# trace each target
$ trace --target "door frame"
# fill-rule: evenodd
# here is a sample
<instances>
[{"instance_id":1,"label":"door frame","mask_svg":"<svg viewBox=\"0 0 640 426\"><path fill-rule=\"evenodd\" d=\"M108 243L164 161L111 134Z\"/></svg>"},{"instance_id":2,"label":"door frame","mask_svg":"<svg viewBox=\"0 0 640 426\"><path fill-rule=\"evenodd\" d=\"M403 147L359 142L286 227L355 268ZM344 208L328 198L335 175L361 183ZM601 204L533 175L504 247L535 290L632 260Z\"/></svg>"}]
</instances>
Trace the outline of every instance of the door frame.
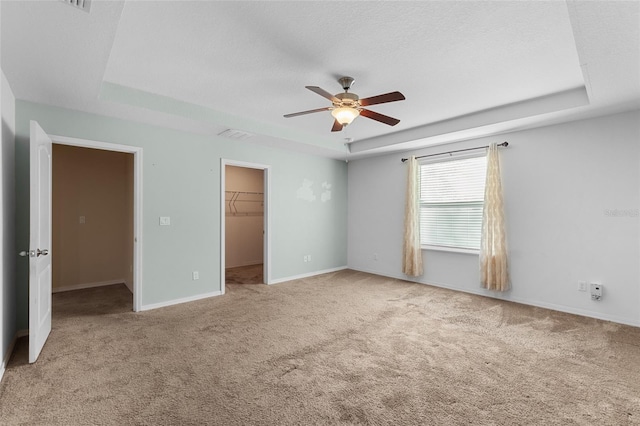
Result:
<instances>
[{"instance_id":1,"label":"door frame","mask_svg":"<svg viewBox=\"0 0 640 426\"><path fill-rule=\"evenodd\" d=\"M54 135L48 135L54 144L64 145L118 152L129 153L133 154L134 158L134 168L133 172L134 176L133 189L134 194L133 211L133 231L134 235L133 260L133 311L138 312L142 310L142 296L143 270L142 266L143 250L143 216L142 212L143 208L143 149L139 147L111 143Z\"/></svg>"},{"instance_id":2,"label":"door frame","mask_svg":"<svg viewBox=\"0 0 640 426\"><path fill-rule=\"evenodd\" d=\"M221 168L220 175L220 271L221 293L225 295L226 230L225 194L226 188L226 166L232 166L263 170L264 174L264 203L263 226L264 231L263 244L263 280L265 284L271 284L271 249L270 228L271 230L270 220L271 216L270 211L271 166L262 164L226 159L221 157L220 168Z\"/></svg>"}]
</instances>

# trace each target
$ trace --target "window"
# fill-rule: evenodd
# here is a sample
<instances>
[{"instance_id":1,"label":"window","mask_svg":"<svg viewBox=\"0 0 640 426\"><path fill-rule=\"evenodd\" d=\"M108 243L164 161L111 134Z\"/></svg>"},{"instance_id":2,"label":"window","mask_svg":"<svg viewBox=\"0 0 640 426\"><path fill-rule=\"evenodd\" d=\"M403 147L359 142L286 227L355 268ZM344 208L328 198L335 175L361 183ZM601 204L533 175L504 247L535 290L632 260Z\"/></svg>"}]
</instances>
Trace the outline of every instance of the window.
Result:
<instances>
[{"instance_id":1,"label":"window","mask_svg":"<svg viewBox=\"0 0 640 426\"><path fill-rule=\"evenodd\" d=\"M442 161L420 163L420 223L421 245L443 247L455 249L474 250L479 250L480 246L486 172L486 155L470 157L449 159Z\"/></svg>"}]
</instances>

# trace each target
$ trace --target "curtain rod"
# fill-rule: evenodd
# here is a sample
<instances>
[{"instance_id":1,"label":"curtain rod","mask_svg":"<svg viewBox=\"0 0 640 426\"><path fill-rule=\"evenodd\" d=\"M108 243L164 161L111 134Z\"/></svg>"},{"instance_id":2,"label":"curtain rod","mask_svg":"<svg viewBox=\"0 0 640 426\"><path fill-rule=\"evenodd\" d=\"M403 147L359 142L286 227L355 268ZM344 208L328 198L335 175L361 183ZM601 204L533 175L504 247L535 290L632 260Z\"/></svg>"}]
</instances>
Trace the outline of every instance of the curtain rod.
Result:
<instances>
[{"instance_id":1,"label":"curtain rod","mask_svg":"<svg viewBox=\"0 0 640 426\"><path fill-rule=\"evenodd\" d=\"M434 154L419 156L415 158L417 159L424 158L433 156L450 154L454 153L467 151L481 149L485 148L489 148L489 146L484 146L480 147L470 148L458 150ZM506 147L509 145L507 141L504 142L497 145L497 146ZM409 160L406 158L402 158L401 160L403 163Z\"/></svg>"}]
</instances>

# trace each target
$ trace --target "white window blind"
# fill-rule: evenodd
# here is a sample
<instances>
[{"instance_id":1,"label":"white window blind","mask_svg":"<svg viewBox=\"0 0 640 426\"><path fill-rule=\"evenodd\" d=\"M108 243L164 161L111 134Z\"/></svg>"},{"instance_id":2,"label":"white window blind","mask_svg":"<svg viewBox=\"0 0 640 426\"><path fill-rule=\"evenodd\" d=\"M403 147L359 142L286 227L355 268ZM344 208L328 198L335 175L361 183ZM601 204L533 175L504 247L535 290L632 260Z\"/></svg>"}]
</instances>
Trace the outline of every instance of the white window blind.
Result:
<instances>
[{"instance_id":1,"label":"white window blind","mask_svg":"<svg viewBox=\"0 0 640 426\"><path fill-rule=\"evenodd\" d=\"M420 164L420 232L422 245L437 246L465 249L479 250L480 245L486 170L486 155L473 157Z\"/></svg>"}]
</instances>

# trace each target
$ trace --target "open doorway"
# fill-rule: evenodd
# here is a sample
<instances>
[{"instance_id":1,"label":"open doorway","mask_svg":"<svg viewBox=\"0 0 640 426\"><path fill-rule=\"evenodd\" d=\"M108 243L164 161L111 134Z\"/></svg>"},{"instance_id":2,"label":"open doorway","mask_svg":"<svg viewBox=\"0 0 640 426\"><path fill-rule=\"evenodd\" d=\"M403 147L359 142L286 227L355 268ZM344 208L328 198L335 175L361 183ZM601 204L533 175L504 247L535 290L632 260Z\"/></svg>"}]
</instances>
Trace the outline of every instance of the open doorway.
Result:
<instances>
[{"instance_id":1,"label":"open doorway","mask_svg":"<svg viewBox=\"0 0 640 426\"><path fill-rule=\"evenodd\" d=\"M76 316L84 311L109 313L133 309L134 259L134 154L60 144L53 142L52 149L52 291L54 295L54 317Z\"/></svg>"},{"instance_id":2,"label":"open doorway","mask_svg":"<svg viewBox=\"0 0 640 426\"><path fill-rule=\"evenodd\" d=\"M78 198L69 202L72 208L63 211L64 216L52 220L67 220L78 232L59 236L58 240L53 236L52 244L61 246L51 254L54 263L58 249L62 257L68 242L59 238L78 239L77 244L83 246L75 251L68 251L72 258L66 261L75 262L86 261L82 268L59 282L62 287L70 290L85 288L84 292L99 294L111 284L121 282L120 295L116 298L128 300L126 310L139 311L143 309L142 298L142 148L125 145L52 135L53 161L64 150L83 156L60 166L52 163L52 175L56 172L56 167L77 167L89 174L67 176L67 179L83 180L84 189L78 191L82 192L89 188L97 197ZM109 236L101 242L89 238L92 232L104 235L110 227L119 236ZM119 214L110 210L109 204L121 204ZM54 264L51 289L55 291L54 276L58 273ZM109 168L118 168L116 177L110 174ZM56 185L56 178L52 176L53 180L52 185Z\"/></svg>"},{"instance_id":3,"label":"open doorway","mask_svg":"<svg viewBox=\"0 0 640 426\"><path fill-rule=\"evenodd\" d=\"M221 287L224 294L226 284L269 284L269 215L268 210L269 166L228 160L223 159L221 164Z\"/></svg>"}]
</instances>

